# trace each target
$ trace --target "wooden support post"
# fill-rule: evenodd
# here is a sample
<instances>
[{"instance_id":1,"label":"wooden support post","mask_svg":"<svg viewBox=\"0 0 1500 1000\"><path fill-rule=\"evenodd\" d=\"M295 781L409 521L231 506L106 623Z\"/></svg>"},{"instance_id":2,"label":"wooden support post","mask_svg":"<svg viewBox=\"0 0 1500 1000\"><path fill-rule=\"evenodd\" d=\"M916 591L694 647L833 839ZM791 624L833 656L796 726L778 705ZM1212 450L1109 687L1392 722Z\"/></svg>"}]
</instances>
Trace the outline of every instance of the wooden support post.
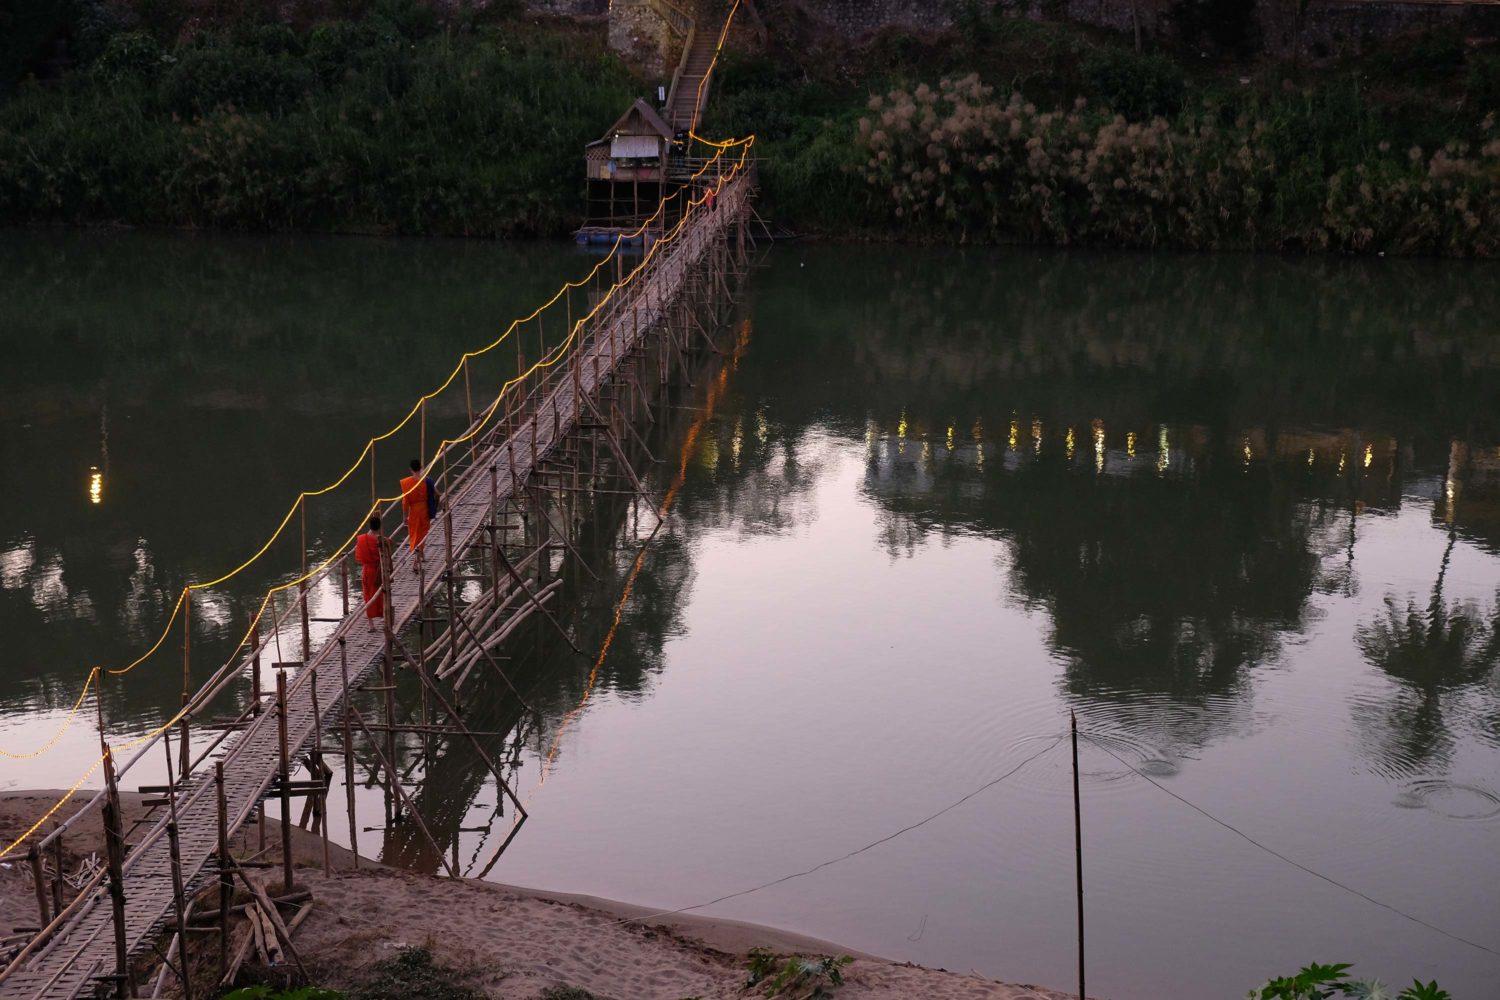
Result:
<instances>
[{"instance_id":1,"label":"wooden support post","mask_svg":"<svg viewBox=\"0 0 1500 1000\"><path fill-rule=\"evenodd\" d=\"M300 544L301 571L298 586L298 601L300 609L302 644L301 658L305 663L310 657L310 627L308 601L307 568L306 495L299 497L300 521L301 525Z\"/></svg>"},{"instance_id":2,"label":"wooden support post","mask_svg":"<svg viewBox=\"0 0 1500 1000\"><path fill-rule=\"evenodd\" d=\"M290 770L285 670L280 668L277 672L277 710L281 819L281 843L283 859L284 892L289 893L294 889L290 801Z\"/></svg>"},{"instance_id":3,"label":"wooden support post","mask_svg":"<svg viewBox=\"0 0 1500 1000\"><path fill-rule=\"evenodd\" d=\"M187 710L191 697L191 671L190 667L192 590L188 589L185 594L183 603L184 619L183 646L183 685L181 695L181 703L183 710L180 726L181 730L180 747L181 760L179 770L181 775L186 778L191 764L190 747L190 724Z\"/></svg>"},{"instance_id":4,"label":"wooden support post","mask_svg":"<svg viewBox=\"0 0 1500 1000\"><path fill-rule=\"evenodd\" d=\"M387 758L394 763L396 756L395 715L395 679L393 646L394 638L394 589L391 585L392 576L391 557L388 550L383 559L385 567L383 586L385 593L385 613L383 625L383 680L386 724L389 728L387 732ZM387 827L400 819L400 807L389 792L386 797L387 809ZM422 562L418 555L418 572L422 572ZM419 594L423 592L423 583L419 581Z\"/></svg>"},{"instance_id":5,"label":"wooden support post","mask_svg":"<svg viewBox=\"0 0 1500 1000\"><path fill-rule=\"evenodd\" d=\"M135 989L127 951L127 932L125 922L125 895L123 882L124 836L113 757L107 744L104 749L104 766L106 789L103 811L107 864L115 940L115 969L116 997L127 998L134 995Z\"/></svg>"},{"instance_id":6,"label":"wooden support post","mask_svg":"<svg viewBox=\"0 0 1500 1000\"><path fill-rule=\"evenodd\" d=\"M252 653L252 714L258 716L262 709L262 688L259 625L258 620L252 619L250 630L250 641Z\"/></svg>"},{"instance_id":7,"label":"wooden support post","mask_svg":"<svg viewBox=\"0 0 1500 1000\"><path fill-rule=\"evenodd\" d=\"M34 842L28 849L27 857L31 872L39 918L38 928L46 928L51 920L40 850Z\"/></svg>"},{"instance_id":8,"label":"wooden support post","mask_svg":"<svg viewBox=\"0 0 1500 1000\"><path fill-rule=\"evenodd\" d=\"M177 971L185 1000L192 1000L191 982L187 970L187 934L185 910L186 902L182 878L179 835L176 820L168 821L167 828L173 890L173 902L177 936L179 943L179 966Z\"/></svg>"},{"instance_id":9,"label":"wooden support post","mask_svg":"<svg viewBox=\"0 0 1500 1000\"><path fill-rule=\"evenodd\" d=\"M1076 713L1070 712L1070 724L1072 752L1076 878L1077 902L1079 1000L1086 1000L1085 986L1084 912L1081 825L1081 800L1080 796Z\"/></svg>"},{"instance_id":10,"label":"wooden support post","mask_svg":"<svg viewBox=\"0 0 1500 1000\"><path fill-rule=\"evenodd\" d=\"M230 926L230 913L232 904L233 890L228 830L227 807L223 765L220 761L215 763L215 783L217 814L217 844L219 883L219 971L222 979L228 973Z\"/></svg>"},{"instance_id":11,"label":"wooden support post","mask_svg":"<svg viewBox=\"0 0 1500 1000\"><path fill-rule=\"evenodd\" d=\"M317 669L314 665L311 669L310 693L314 716L314 748L312 752L312 759L317 778L322 782L322 790L312 797L314 819L321 836L322 857L325 876L331 876L331 860L326 808L328 780L331 773L324 762L322 742L322 720L319 704L317 681Z\"/></svg>"},{"instance_id":12,"label":"wooden support post","mask_svg":"<svg viewBox=\"0 0 1500 1000\"><path fill-rule=\"evenodd\" d=\"M52 842L54 877L51 884L53 908L54 913L61 914L63 910L63 886L65 862L63 840L63 835L60 829L54 833Z\"/></svg>"},{"instance_id":13,"label":"wooden support post","mask_svg":"<svg viewBox=\"0 0 1500 1000\"><path fill-rule=\"evenodd\" d=\"M348 561L349 557L340 558L342 615L345 619L349 616L350 610L349 571Z\"/></svg>"},{"instance_id":14,"label":"wooden support post","mask_svg":"<svg viewBox=\"0 0 1500 1000\"><path fill-rule=\"evenodd\" d=\"M344 779L350 838L350 848L354 855L354 869L359 869L359 853L355 804L355 791L351 721L352 702L349 687L346 642L341 636L338 640L342 686L343 717L342 722L342 738L344 753Z\"/></svg>"}]
</instances>

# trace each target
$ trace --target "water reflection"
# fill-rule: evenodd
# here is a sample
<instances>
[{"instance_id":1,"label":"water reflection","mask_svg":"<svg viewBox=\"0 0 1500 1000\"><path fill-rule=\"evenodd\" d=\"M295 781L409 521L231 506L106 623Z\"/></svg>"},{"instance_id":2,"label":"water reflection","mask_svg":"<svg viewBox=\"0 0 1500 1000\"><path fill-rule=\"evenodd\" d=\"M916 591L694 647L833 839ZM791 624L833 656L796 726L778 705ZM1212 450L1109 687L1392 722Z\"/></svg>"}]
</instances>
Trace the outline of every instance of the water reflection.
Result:
<instances>
[{"instance_id":1,"label":"water reflection","mask_svg":"<svg viewBox=\"0 0 1500 1000\"><path fill-rule=\"evenodd\" d=\"M655 518L623 496L603 505L581 545L592 571L569 574L556 604L585 657L536 620L507 643L505 669L535 711L522 710L481 670L464 702L488 754L552 827L527 826L498 878L637 879L644 901L680 904L802 864L890 826L911 798L979 784L999 757L1076 708L1085 726L1190 793L1242 773L1264 788L1299 850L1363 860L1359 884L1408 900L1405 861L1450 853L1473 868L1485 864L1500 716L1495 667L1500 629L1500 349L1486 318L1500 313L1497 284L1460 265L887 250L780 248L753 280L746 308L756 324L726 368L670 401L648 433L655 496L676 498L673 514L642 557ZM418 384L528 293L540 252L304 246L275 252L253 244L126 254L121 261L69 245L0 275L1 330L18 329L19 366L0 374L0 462L32 471L45 503L0 502L0 620L23 666L0 694L4 713L71 706L81 672L150 636L183 581L227 561L264 526L241 522L323 474ZM993 940L1029 942L1050 962L1051 833L1037 825L1061 772L1042 771L999 806L922 834L939 839L883 858L752 919L822 920L813 933L860 935L901 907L988 937L909 945L910 930L848 942L939 963L1041 978ZM1285 899L1194 827L1162 831L1159 801L1113 814L1123 848L1098 872L1148 915L1116 913L1116 941L1179 933L1228 897L1262 937L1285 925ZM516 814L464 742L408 737L401 748L440 851L472 874L483 870ZM1116 956L1115 969L1149 964L1173 995L1207 995L1225 983L1230 934ZM201 596L193 647L231 635L274 572ZM106 686L109 713L145 719L175 707L175 674L167 669ZM363 842L389 860L435 871L438 855L413 828L391 828ZM1390 818L1392 802L1474 822L1461 834ZM1430 892L1481 924L1494 903L1466 901L1467 875ZM1096 760L1087 778L1124 802L1132 782ZM997 881L1019 902L1001 914L972 887ZM1327 803L1368 820L1327 837ZM151 271L167 295L130 292ZM26 281L67 289L50 306ZM313 545L325 545L334 524L313 522ZM1319 926L1349 926L1331 905Z\"/></svg>"}]
</instances>

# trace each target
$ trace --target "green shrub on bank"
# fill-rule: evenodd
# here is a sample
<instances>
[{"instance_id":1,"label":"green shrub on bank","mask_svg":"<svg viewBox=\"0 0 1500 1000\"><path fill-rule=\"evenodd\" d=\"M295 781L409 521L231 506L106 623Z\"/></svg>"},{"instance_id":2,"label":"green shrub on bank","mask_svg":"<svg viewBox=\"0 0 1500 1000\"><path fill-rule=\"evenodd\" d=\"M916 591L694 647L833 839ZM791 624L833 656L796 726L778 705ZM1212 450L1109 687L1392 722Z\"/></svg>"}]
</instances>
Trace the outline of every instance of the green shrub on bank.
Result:
<instances>
[{"instance_id":1,"label":"green shrub on bank","mask_svg":"<svg viewBox=\"0 0 1500 1000\"><path fill-rule=\"evenodd\" d=\"M581 147L617 116L638 87L627 70L594 39L506 23L465 32L438 32L426 8L384 1L361 20L328 22L300 35L280 25L249 23L208 31L168 48L146 31L116 33L90 65L55 87L28 86L0 106L0 223L121 223L273 230L325 230L464 235L557 234L576 224L582 209Z\"/></svg>"},{"instance_id":2,"label":"green shrub on bank","mask_svg":"<svg viewBox=\"0 0 1500 1000\"><path fill-rule=\"evenodd\" d=\"M973 75L873 97L855 135L865 156L862 175L893 222L961 241L1019 240L1063 245L1085 243L1148 247L1297 249L1493 256L1500 248L1500 142L1492 115L1484 124L1485 142L1455 141L1435 151L1391 148L1356 107L1333 98L1237 109L1230 118L1214 103L1140 124L1079 98L1071 109L1041 110L1014 92L1005 100Z\"/></svg>"}]
</instances>

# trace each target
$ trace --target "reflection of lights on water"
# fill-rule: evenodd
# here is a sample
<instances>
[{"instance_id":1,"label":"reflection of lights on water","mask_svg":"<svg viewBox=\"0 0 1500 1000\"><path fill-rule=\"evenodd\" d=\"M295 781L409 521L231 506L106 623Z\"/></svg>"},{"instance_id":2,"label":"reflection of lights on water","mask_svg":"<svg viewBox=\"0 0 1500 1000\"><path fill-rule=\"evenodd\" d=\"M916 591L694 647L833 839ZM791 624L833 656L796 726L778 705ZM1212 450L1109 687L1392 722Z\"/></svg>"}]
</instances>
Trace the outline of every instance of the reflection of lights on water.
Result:
<instances>
[{"instance_id":1,"label":"reflection of lights on water","mask_svg":"<svg viewBox=\"0 0 1500 1000\"><path fill-rule=\"evenodd\" d=\"M1105 431L1103 421L1096 418L1091 422L1096 472L1102 472L1104 467L1105 449Z\"/></svg>"},{"instance_id":2,"label":"reflection of lights on water","mask_svg":"<svg viewBox=\"0 0 1500 1000\"><path fill-rule=\"evenodd\" d=\"M1127 450L1127 457L1132 460L1136 457L1136 435L1134 431L1129 431L1126 438Z\"/></svg>"},{"instance_id":3,"label":"reflection of lights on water","mask_svg":"<svg viewBox=\"0 0 1500 1000\"><path fill-rule=\"evenodd\" d=\"M1043 436L1043 431L1042 422L1038 419L1034 419L1031 426L1031 435L1034 453L1040 455Z\"/></svg>"},{"instance_id":4,"label":"reflection of lights on water","mask_svg":"<svg viewBox=\"0 0 1500 1000\"><path fill-rule=\"evenodd\" d=\"M1168 428L1164 424L1159 428L1158 443L1157 466L1158 473L1164 473L1168 468L1170 464L1169 449L1170 451Z\"/></svg>"},{"instance_id":5,"label":"reflection of lights on water","mask_svg":"<svg viewBox=\"0 0 1500 1000\"><path fill-rule=\"evenodd\" d=\"M1346 451L1341 450L1337 470L1340 475L1345 471L1346 463Z\"/></svg>"},{"instance_id":6,"label":"reflection of lights on water","mask_svg":"<svg viewBox=\"0 0 1500 1000\"><path fill-rule=\"evenodd\" d=\"M1371 465L1373 460L1373 446L1369 444L1366 444L1363 460L1363 466L1368 469Z\"/></svg>"},{"instance_id":7,"label":"reflection of lights on water","mask_svg":"<svg viewBox=\"0 0 1500 1000\"><path fill-rule=\"evenodd\" d=\"M1019 438L1019 421L1013 417L1009 426L1008 446L1013 451L1018 448Z\"/></svg>"},{"instance_id":8,"label":"reflection of lights on water","mask_svg":"<svg viewBox=\"0 0 1500 1000\"><path fill-rule=\"evenodd\" d=\"M981 420L976 420L971 432L976 445L976 468L983 470L984 454L983 427Z\"/></svg>"},{"instance_id":9,"label":"reflection of lights on water","mask_svg":"<svg viewBox=\"0 0 1500 1000\"><path fill-rule=\"evenodd\" d=\"M897 433L898 435L898 454L904 454L908 424L903 410L898 421Z\"/></svg>"},{"instance_id":10,"label":"reflection of lights on water","mask_svg":"<svg viewBox=\"0 0 1500 1000\"><path fill-rule=\"evenodd\" d=\"M89 497L91 503L97 505L102 503L102 472L96 467L91 467L89 487Z\"/></svg>"},{"instance_id":11,"label":"reflection of lights on water","mask_svg":"<svg viewBox=\"0 0 1500 1000\"><path fill-rule=\"evenodd\" d=\"M1253 454L1249 436L1244 437L1242 444L1242 453L1245 465L1248 466L1252 460Z\"/></svg>"},{"instance_id":12,"label":"reflection of lights on water","mask_svg":"<svg viewBox=\"0 0 1500 1000\"><path fill-rule=\"evenodd\" d=\"M1065 440L1066 456L1070 460L1074 457L1075 451L1075 431L1070 427L1067 432Z\"/></svg>"},{"instance_id":13,"label":"reflection of lights on water","mask_svg":"<svg viewBox=\"0 0 1500 1000\"><path fill-rule=\"evenodd\" d=\"M951 452L955 449L955 432L954 427L950 425L947 430L946 441L946 446L948 451Z\"/></svg>"},{"instance_id":14,"label":"reflection of lights on water","mask_svg":"<svg viewBox=\"0 0 1500 1000\"><path fill-rule=\"evenodd\" d=\"M982 471L984 464L984 443L980 441L976 443L976 468Z\"/></svg>"},{"instance_id":15,"label":"reflection of lights on water","mask_svg":"<svg viewBox=\"0 0 1500 1000\"><path fill-rule=\"evenodd\" d=\"M931 442L924 438L922 444L921 459L924 464L930 464L932 457Z\"/></svg>"},{"instance_id":16,"label":"reflection of lights on water","mask_svg":"<svg viewBox=\"0 0 1500 1000\"><path fill-rule=\"evenodd\" d=\"M738 469L740 460L743 442L743 417L741 414L736 420L731 449L734 468Z\"/></svg>"},{"instance_id":17,"label":"reflection of lights on water","mask_svg":"<svg viewBox=\"0 0 1500 1000\"><path fill-rule=\"evenodd\" d=\"M1445 479L1444 489L1445 507L1445 522L1451 524L1455 515L1456 484L1451 475Z\"/></svg>"},{"instance_id":18,"label":"reflection of lights on water","mask_svg":"<svg viewBox=\"0 0 1500 1000\"><path fill-rule=\"evenodd\" d=\"M1307 463L1309 467L1313 466L1315 458L1315 453L1313 449L1309 447L1307 455Z\"/></svg>"}]
</instances>

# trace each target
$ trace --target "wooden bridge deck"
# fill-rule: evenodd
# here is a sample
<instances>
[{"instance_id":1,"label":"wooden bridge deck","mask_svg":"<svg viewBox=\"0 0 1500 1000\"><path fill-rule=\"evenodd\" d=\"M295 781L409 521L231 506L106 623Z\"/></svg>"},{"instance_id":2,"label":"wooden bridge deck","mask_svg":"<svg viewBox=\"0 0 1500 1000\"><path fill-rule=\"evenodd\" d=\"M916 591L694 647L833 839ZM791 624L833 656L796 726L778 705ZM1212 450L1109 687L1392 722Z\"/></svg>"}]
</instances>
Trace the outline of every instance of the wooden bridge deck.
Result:
<instances>
[{"instance_id":1,"label":"wooden bridge deck","mask_svg":"<svg viewBox=\"0 0 1500 1000\"><path fill-rule=\"evenodd\" d=\"M438 565L449 544L460 554L478 539L496 501L518 496L533 472L575 428L575 411L586 423L591 409L575 395L592 398L660 322L695 268L740 215L749 194L750 179L739 173L725 183L715 211L693 211L679 236L659 252L635 279L616 292L583 331L575 350L576 368L558 362L560 371L531 396L531 411L512 421L514 432L507 438L499 427L480 438L474 457L447 495L449 517L436 518L425 544L429 566ZM114 927L108 892L99 884L52 939L0 983L0 998L73 998L90 991L93 978L114 972ZM329 634L311 646L306 665L288 678L288 736L292 755L309 746L316 731L342 716L344 685L338 650L343 639L351 691L379 668L386 650L382 633L369 631L358 607ZM164 815L142 835L125 860L127 942L132 956L150 947L174 909L171 864ZM224 743L222 756L230 831L238 831L270 789L280 767L277 713L267 710ZM190 892L216 873L218 814L213 765L209 761L176 786L182 872ZM394 625L398 633L444 585L441 571L416 572L412 554L404 546L395 558L391 584Z\"/></svg>"}]
</instances>

